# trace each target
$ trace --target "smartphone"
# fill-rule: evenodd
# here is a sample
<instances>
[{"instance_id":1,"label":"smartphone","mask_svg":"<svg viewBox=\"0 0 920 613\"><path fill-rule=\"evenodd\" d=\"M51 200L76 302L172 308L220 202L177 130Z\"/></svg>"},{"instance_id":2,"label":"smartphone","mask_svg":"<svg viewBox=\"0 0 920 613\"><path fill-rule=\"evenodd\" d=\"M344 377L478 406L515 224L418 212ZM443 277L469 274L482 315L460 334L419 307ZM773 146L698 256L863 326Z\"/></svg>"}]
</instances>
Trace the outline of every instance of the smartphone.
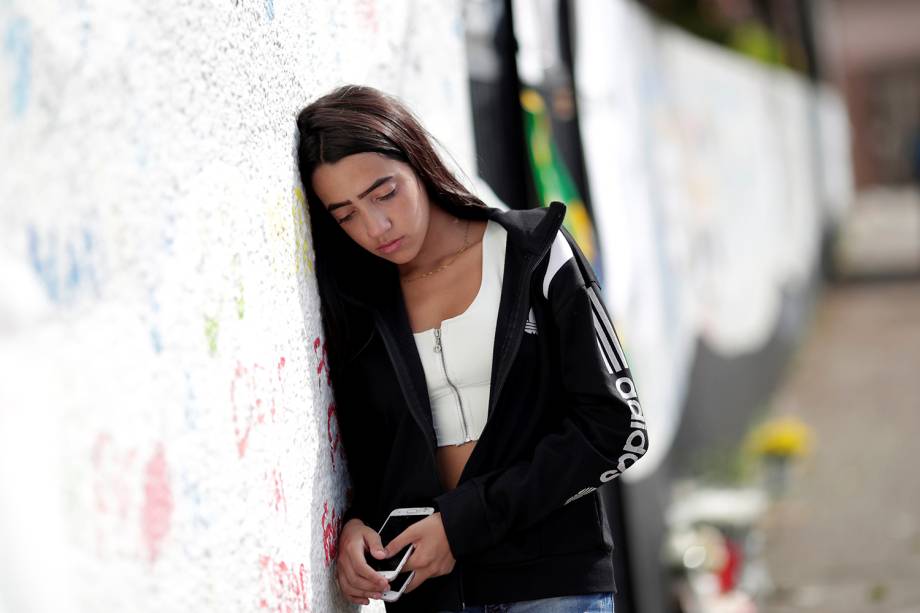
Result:
<instances>
[{"instance_id":1,"label":"smartphone","mask_svg":"<svg viewBox=\"0 0 920 613\"><path fill-rule=\"evenodd\" d=\"M430 515L435 511L432 507L423 507L419 508L398 508L393 510L378 531L382 545L386 546L389 542L401 533L410 525ZM378 560L366 552L367 563L389 581L397 577L406 561L411 554L414 546L410 544L401 551L386 559Z\"/></svg>"},{"instance_id":2,"label":"smartphone","mask_svg":"<svg viewBox=\"0 0 920 613\"><path fill-rule=\"evenodd\" d=\"M396 601L400 597L415 575L415 570L411 571L399 573L394 579L390 580L390 590L384 591L382 594L382 600L389 602Z\"/></svg>"}]
</instances>

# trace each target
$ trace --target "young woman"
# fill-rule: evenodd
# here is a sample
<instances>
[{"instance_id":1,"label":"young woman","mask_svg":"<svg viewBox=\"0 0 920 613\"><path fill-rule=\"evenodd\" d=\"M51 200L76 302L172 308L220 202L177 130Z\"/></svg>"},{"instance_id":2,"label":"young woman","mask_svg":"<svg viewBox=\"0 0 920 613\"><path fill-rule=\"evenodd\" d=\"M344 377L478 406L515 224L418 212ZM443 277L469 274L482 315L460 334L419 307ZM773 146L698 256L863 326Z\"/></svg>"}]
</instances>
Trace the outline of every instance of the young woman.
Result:
<instances>
[{"instance_id":1,"label":"young woman","mask_svg":"<svg viewBox=\"0 0 920 613\"><path fill-rule=\"evenodd\" d=\"M352 85L338 88L304 108L298 116L298 160L309 209L318 287L339 426L351 477L351 498L339 540L336 577L343 594L356 605L379 597L388 584L366 562L365 556L390 557L411 542L416 546L405 568L417 573L400 600L387 604L387 611L612 611L614 586L611 533L597 488L615 478L647 451L645 422L630 372L589 264L562 223L566 207L561 203L525 211L505 211L484 205L448 171L433 148L430 136L402 103L373 88ZM376 532L393 508L431 506L437 510L387 543L381 543Z\"/></svg>"}]
</instances>

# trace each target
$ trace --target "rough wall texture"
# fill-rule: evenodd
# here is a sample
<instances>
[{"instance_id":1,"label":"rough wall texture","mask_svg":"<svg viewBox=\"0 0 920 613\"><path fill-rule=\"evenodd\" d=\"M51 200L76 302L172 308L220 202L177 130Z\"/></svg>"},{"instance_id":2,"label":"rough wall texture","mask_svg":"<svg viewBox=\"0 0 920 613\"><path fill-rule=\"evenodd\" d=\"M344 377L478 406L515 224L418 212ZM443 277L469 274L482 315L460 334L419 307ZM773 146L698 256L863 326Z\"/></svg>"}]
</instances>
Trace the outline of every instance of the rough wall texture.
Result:
<instances>
[{"instance_id":1,"label":"rough wall texture","mask_svg":"<svg viewBox=\"0 0 920 613\"><path fill-rule=\"evenodd\" d=\"M0 1L0 142L4 151L0 188L0 611L331 611L349 608L335 588L331 565L348 484L328 379L312 264L313 255L294 155L297 110L341 82L364 82L403 97L471 177L475 175L460 7L454 3L354 0L295 2L236 0L176 4Z\"/></svg>"}]
</instances>

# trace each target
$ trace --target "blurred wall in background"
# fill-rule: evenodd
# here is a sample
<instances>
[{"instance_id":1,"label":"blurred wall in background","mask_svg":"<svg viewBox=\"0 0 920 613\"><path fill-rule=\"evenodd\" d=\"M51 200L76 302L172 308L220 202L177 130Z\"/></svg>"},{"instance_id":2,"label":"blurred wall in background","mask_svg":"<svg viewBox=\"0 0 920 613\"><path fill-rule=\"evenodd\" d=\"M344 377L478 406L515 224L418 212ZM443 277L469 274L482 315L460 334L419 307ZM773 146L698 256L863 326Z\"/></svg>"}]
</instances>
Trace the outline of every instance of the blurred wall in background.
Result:
<instances>
[{"instance_id":1,"label":"blurred wall in background","mask_svg":"<svg viewBox=\"0 0 920 613\"><path fill-rule=\"evenodd\" d=\"M804 333L820 276L821 246L825 232L841 220L853 197L846 109L838 93L790 69L759 62L661 23L632 2L575 2L576 87L591 197L606 274L605 290L648 415L650 449L624 477L626 481L627 522L636 611L667 611L669 583L661 562L664 517L674 479L697 474L707 453L738 444L766 404L791 354Z\"/></svg>"}]
</instances>

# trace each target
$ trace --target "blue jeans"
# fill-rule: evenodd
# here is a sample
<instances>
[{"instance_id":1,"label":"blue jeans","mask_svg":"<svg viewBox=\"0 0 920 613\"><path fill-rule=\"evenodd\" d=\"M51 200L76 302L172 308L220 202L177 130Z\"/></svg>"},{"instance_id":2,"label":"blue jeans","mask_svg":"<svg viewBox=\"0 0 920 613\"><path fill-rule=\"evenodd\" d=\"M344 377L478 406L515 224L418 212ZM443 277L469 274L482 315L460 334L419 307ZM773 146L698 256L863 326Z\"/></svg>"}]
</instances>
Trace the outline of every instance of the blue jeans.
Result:
<instances>
[{"instance_id":1,"label":"blue jeans","mask_svg":"<svg viewBox=\"0 0 920 613\"><path fill-rule=\"evenodd\" d=\"M614 613L614 602L612 592L589 594L548 598L499 604L489 604L482 606L468 606L457 613Z\"/></svg>"}]
</instances>

